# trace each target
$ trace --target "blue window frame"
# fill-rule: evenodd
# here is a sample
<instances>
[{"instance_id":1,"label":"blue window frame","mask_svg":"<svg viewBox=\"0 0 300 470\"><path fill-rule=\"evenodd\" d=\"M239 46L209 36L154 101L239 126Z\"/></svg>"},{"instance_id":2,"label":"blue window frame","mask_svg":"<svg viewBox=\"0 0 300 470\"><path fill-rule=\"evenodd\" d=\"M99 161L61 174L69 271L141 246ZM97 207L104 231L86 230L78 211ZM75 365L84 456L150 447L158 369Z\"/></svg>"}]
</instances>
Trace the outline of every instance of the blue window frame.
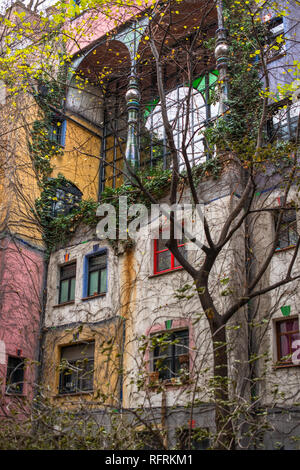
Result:
<instances>
[{"instance_id":1,"label":"blue window frame","mask_svg":"<svg viewBox=\"0 0 300 470\"><path fill-rule=\"evenodd\" d=\"M93 252L89 253L85 256L84 263L84 270L83 293L83 298L89 298L94 296L103 295L107 292L107 248L100 248L96 245L93 250Z\"/></svg>"},{"instance_id":2,"label":"blue window frame","mask_svg":"<svg viewBox=\"0 0 300 470\"><path fill-rule=\"evenodd\" d=\"M49 130L49 139L59 145L63 147L65 146L66 132L67 121L63 117L58 114L53 114L51 118L51 124Z\"/></svg>"}]
</instances>

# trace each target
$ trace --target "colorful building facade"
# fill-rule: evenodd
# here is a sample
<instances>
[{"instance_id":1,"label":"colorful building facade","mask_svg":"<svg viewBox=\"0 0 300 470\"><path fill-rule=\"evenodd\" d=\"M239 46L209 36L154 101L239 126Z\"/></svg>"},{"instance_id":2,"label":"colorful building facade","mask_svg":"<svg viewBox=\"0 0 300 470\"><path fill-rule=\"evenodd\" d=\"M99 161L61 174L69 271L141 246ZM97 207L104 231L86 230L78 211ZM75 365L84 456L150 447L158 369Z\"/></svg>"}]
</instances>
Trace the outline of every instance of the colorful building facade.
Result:
<instances>
[{"instance_id":1,"label":"colorful building facade","mask_svg":"<svg viewBox=\"0 0 300 470\"><path fill-rule=\"evenodd\" d=\"M203 431L205 436L200 445L209 446L208 435L215 432L215 408L211 395L211 370L213 358L209 319L200 307L191 277L167 248L148 234L129 244L99 239L95 224L78 224L66 240L61 238L45 263L46 239L42 240L42 226L27 224L23 231L17 230L20 214L14 205L10 213L9 238L3 228L2 249L2 305L0 353L5 405L12 395L25 396L35 380L39 379L53 403L67 409L87 408L102 417L104 409L114 410L131 420L137 408L142 411L142 421L149 418L165 434L165 446L181 445L190 429ZM116 189L124 183L131 168L148 170L159 164L162 173L171 166L155 68L149 43L149 14L119 28L100 19L93 24L92 38L82 39L81 48L73 51L73 72L62 108L51 107L52 113L59 112L53 120L53 138L61 149L52 159L52 180L64 175L68 186L57 186L51 207L53 219L61 214L70 214L75 200L100 201L107 188ZM291 342L299 340L298 288L296 282L286 289L277 289L243 305L228 325L228 365L232 396L247 400L262 396L259 405L269 417L269 428L259 443L273 449L277 440L289 449L293 447L293 438L297 432L297 404L300 378L298 363L285 362L285 357L298 352ZM183 104L189 94L190 103L186 155L192 167L204 163L216 155L209 155L201 129L205 128L226 110L226 74L228 46L224 28L215 8L200 14L198 2L186 2L178 5L170 31L170 52L163 65L167 109L173 123L176 149L181 149L187 112ZM271 174L258 179L253 208L265 211L248 233L251 244L245 247L245 227L241 226L219 256L209 286L220 310L225 311L238 300L249 274L247 262L250 249L258 266L263 261L266 250L274 241L274 218L271 212L281 208L283 193L276 175ZM244 169L232 155L223 155L218 181L208 169L195 188L216 238L219 234L221 225L238 204L243 193ZM273 260L261 279L264 286L275 284L292 258L298 237L298 214L295 210L282 233ZM200 21L206 40L217 37L214 54L203 54L202 39L194 49L191 61L192 74L185 66L183 43L193 44ZM299 107L296 102L281 118L276 112L271 125L283 136L295 133L296 113ZM268 18L273 34L299 34L299 25L292 19ZM41 191L32 173L25 186L30 189L31 200L20 203L29 213ZM285 55L272 56L272 63L285 69L298 51L287 41ZM177 245L195 267L202 259L199 250L187 250L184 242ZM183 183L179 200L189 204L192 194ZM298 204L298 193L293 187L285 203ZM38 372L27 372L30 361L40 362ZM16 387L24 382L24 386L14 391L8 387L9 372ZM214 89L218 81L222 83L219 100L214 100ZM239 434L247 434L249 422L241 420ZM271 88L275 90L279 77L274 73L271 78ZM156 43L164 40L162 32L157 32ZM23 179L21 166L15 173ZM66 209L66 194L69 194L69 209ZM159 223L154 223L153 230L160 231ZM163 202L165 194L163 190L158 199ZM252 355L259 358L252 367ZM172 341L164 345L164 335ZM25 358L26 368L18 367ZM251 325L259 324L254 334ZM185 161L181 157L178 171ZM21 148L20 161L25 158ZM124 166L124 155L129 167ZM287 84L291 77L283 78Z\"/></svg>"}]
</instances>

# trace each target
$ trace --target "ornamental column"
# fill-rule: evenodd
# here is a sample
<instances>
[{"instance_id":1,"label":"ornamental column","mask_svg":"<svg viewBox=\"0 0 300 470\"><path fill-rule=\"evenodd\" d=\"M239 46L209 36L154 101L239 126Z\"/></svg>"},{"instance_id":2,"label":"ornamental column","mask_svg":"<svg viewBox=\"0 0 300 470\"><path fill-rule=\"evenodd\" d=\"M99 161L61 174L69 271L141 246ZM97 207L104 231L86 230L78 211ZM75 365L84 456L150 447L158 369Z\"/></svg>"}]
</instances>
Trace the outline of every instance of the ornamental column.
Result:
<instances>
[{"instance_id":1,"label":"ornamental column","mask_svg":"<svg viewBox=\"0 0 300 470\"><path fill-rule=\"evenodd\" d=\"M224 27L223 8L222 0L217 0L218 26L216 33L217 37L216 41L215 54L216 61L219 74L219 78L221 91L220 96L220 103L219 114L224 114L226 110L226 105L225 103L228 98L228 79L227 75L228 67L228 60L229 50L227 38L227 31Z\"/></svg>"},{"instance_id":2,"label":"ornamental column","mask_svg":"<svg viewBox=\"0 0 300 470\"><path fill-rule=\"evenodd\" d=\"M135 74L132 74L130 78L128 87L127 92L125 96L128 114L128 126L127 141L125 155L126 160L135 171L139 165L139 156L138 133L138 123L140 102L140 98L141 98L139 89L138 80Z\"/></svg>"},{"instance_id":3,"label":"ornamental column","mask_svg":"<svg viewBox=\"0 0 300 470\"><path fill-rule=\"evenodd\" d=\"M138 21L134 21L126 30L121 32L116 35L116 39L125 44L129 52L131 64L131 72L127 92L125 96L128 114L128 127L126 149L125 154L126 160L135 171L138 167L140 162L138 139L138 125L140 102L141 97L139 89L139 85L137 77L137 52L140 41L148 25L149 21L149 17L145 17Z\"/></svg>"}]
</instances>

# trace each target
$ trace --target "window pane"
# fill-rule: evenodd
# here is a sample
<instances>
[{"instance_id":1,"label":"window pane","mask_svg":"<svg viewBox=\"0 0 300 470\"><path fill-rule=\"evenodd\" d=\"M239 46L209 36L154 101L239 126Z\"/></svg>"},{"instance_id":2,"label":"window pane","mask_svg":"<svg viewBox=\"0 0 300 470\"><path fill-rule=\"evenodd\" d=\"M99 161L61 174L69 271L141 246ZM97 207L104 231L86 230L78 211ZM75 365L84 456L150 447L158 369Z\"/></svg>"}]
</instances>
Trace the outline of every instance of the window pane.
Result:
<instances>
[{"instance_id":1,"label":"window pane","mask_svg":"<svg viewBox=\"0 0 300 470\"><path fill-rule=\"evenodd\" d=\"M98 287L99 271L94 271L89 274L89 290L88 295L90 296L98 293Z\"/></svg>"},{"instance_id":2,"label":"window pane","mask_svg":"<svg viewBox=\"0 0 300 470\"><path fill-rule=\"evenodd\" d=\"M61 267L61 273L60 278L63 279L69 278L76 277L76 263L74 263Z\"/></svg>"},{"instance_id":3,"label":"window pane","mask_svg":"<svg viewBox=\"0 0 300 470\"><path fill-rule=\"evenodd\" d=\"M179 332L182 334L177 334L175 337L178 342L179 343L175 343L175 354L176 356L189 353L188 352L188 341L189 343L188 333L186 332Z\"/></svg>"},{"instance_id":4,"label":"window pane","mask_svg":"<svg viewBox=\"0 0 300 470\"><path fill-rule=\"evenodd\" d=\"M61 377L60 392L63 393L67 393L76 392L76 389L77 375L75 370L69 369L66 367L63 371Z\"/></svg>"},{"instance_id":5,"label":"window pane","mask_svg":"<svg viewBox=\"0 0 300 470\"><path fill-rule=\"evenodd\" d=\"M94 256L90 258L89 259L89 268L96 268L105 267L106 265L106 254L104 254L102 255Z\"/></svg>"},{"instance_id":6,"label":"window pane","mask_svg":"<svg viewBox=\"0 0 300 470\"><path fill-rule=\"evenodd\" d=\"M171 268L171 259L170 252L168 251L164 252L163 252L157 255L157 270L158 272L166 270Z\"/></svg>"},{"instance_id":7,"label":"window pane","mask_svg":"<svg viewBox=\"0 0 300 470\"><path fill-rule=\"evenodd\" d=\"M278 242L279 248L285 248L289 246L289 233L286 227L284 226L282 226L280 230L279 237L279 244Z\"/></svg>"},{"instance_id":8,"label":"window pane","mask_svg":"<svg viewBox=\"0 0 300 470\"><path fill-rule=\"evenodd\" d=\"M299 333L295 333L290 335L291 339L291 349L297 349L297 348L295 345L293 348L293 342L299 340L300 340L300 335Z\"/></svg>"},{"instance_id":9,"label":"window pane","mask_svg":"<svg viewBox=\"0 0 300 470\"><path fill-rule=\"evenodd\" d=\"M70 369L68 369L64 371L63 380L63 390L66 392L75 392L76 390L76 373Z\"/></svg>"},{"instance_id":10,"label":"window pane","mask_svg":"<svg viewBox=\"0 0 300 470\"><path fill-rule=\"evenodd\" d=\"M6 388L7 393L11 393L22 394L23 390L24 372L24 360L20 358L12 357L8 357L7 372L6 380L7 390Z\"/></svg>"},{"instance_id":11,"label":"window pane","mask_svg":"<svg viewBox=\"0 0 300 470\"><path fill-rule=\"evenodd\" d=\"M93 390L93 375L94 361L92 360L88 360L90 361L85 361L80 365L79 380L78 386L81 391L84 391Z\"/></svg>"},{"instance_id":12,"label":"window pane","mask_svg":"<svg viewBox=\"0 0 300 470\"><path fill-rule=\"evenodd\" d=\"M107 270L105 269L104 268L101 272L101 278L100 289L100 293L102 293L106 292L107 280Z\"/></svg>"},{"instance_id":13,"label":"window pane","mask_svg":"<svg viewBox=\"0 0 300 470\"><path fill-rule=\"evenodd\" d=\"M164 359L159 359L155 361L154 362L154 366L153 370L155 371L159 371L159 378L162 380L168 379L172 377L172 370L171 372L172 366L171 368L172 362L172 358L168 358Z\"/></svg>"},{"instance_id":14,"label":"window pane","mask_svg":"<svg viewBox=\"0 0 300 470\"><path fill-rule=\"evenodd\" d=\"M282 215L281 223L279 229L278 244L277 248L285 248L291 246L296 245L299 237L297 231L296 214L296 210L288 210L290 211L285 211ZM279 215L279 211L275 216L275 230L277 227L278 219Z\"/></svg>"},{"instance_id":15,"label":"window pane","mask_svg":"<svg viewBox=\"0 0 300 470\"><path fill-rule=\"evenodd\" d=\"M289 241L290 245L296 245L299 237L297 232L296 221L292 222L294 223L290 223L289 228Z\"/></svg>"},{"instance_id":16,"label":"window pane","mask_svg":"<svg viewBox=\"0 0 300 470\"><path fill-rule=\"evenodd\" d=\"M296 319L290 319L292 320L283 321L279 323L279 329L281 333L286 333L292 331L297 331L298 329L298 320Z\"/></svg>"},{"instance_id":17,"label":"window pane","mask_svg":"<svg viewBox=\"0 0 300 470\"><path fill-rule=\"evenodd\" d=\"M165 244L167 241L167 239L161 239L162 235L160 233L160 237L157 241L156 247L156 251L160 251L168 249L167 248Z\"/></svg>"},{"instance_id":18,"label":"window pane","mask_svg":"<svg viewBox=\"0 0 300 470\"><path fill-rule=\"evenodd\" d=\"M280 338L280 359L284 357L289 355L291 351L290 352L289 344L289 340L288 336L284 335L283 334ZM286 358L285 360L290 360L290 358Z\"/></svg>"},{"instance_id":19,"label":"window pane","mask_svg":"<svg viewBox=\"0 0 300 470\"><path fill-rule=\"evenodd\" d=\"M61 358L66 360L71 361L81 360L85 358L93 358L94 356L94 342L88 342L86 343L82 343L71 346L63 347L61 351Z\"/></svg>"},{"instance_id":20,"label":"window pane","mask_svg":"<svg viewBox=\"0 0 300 470\"><path fill-rule=\"evenodd\" d=\"M94 342L87 342L65 347L61 351L62 366L63 368L60 377L60 393L71 393L83 391L92 390L93 386L94 349Z\"/></svg>"},{"instance_id":21,"label":"window pane","mask_svg":"<svg viewBox=\"0 0 300 470\"><path fill-rule=\"evenodd\" d=\"M70 289L70 296L69 300L74 300L75 298L75 278L72 278L70 281L71 284Z\"/></svg>"},{"instance_id":22,"label":"window pane","mask_svg":"<svg viewBox=\"0 0 300 470\"><path fill-rule=\"evenodd\" d=\"M65 281L61 281L60 288L60 303L67 302L68 300L68 296L69 280L63 280Z\"/></svg>"},{"instance_id":23,"label":"window pane","mask_svg":"<svg viewBox=\"0 0 300 470\"><path fill-rule=\"evenodd\" d=\"M189 109L190 113L189 117L186 142L189 159L193 163L196 158L204 157L204 146L196 152L195 145L193 141L194 136L199 134L202 128L206 125L209 118L217 115L218 110L218 106L205 103L205 97L206 82L205 77L200 77L193 82L194 89L190 97ZM187 103L187 99L189 92L189 88L184 85L169 92L166 96L167 114L176 134L175 139L175 145L179 151L181 147L183 138L183 130L186 124ZM157 138L162 139L166 135L162 124L161 107L161 103L158 103L150 114L146 117L145 128L153 132ZM214 74L210 74L214 79L209 81L212 89L217 78ZM180 164L183 164L183 160L180 156ZM203 94L198 91L203 91Z\"/></svg>"},{"instance_id":24,"label":"window pane","mask_svg":"<svg viewBox=\"0 0 300 470\"><path fill-rule=\"evenodd\" d=\"M182 247L178 247L179 250L184 257L186 253L185 251L185 247L183 245ZM177 267L181 266L181 265L175 257L174 258L174 266Z\"/></svg>"},{"instance_id":25,"label":"window pane","mask_svg":"<svg viewBox=\"0 0 300 470\"><path fill-rule=\"evenodd\" d=\"M155 346L154 351L154 357L164 357L171 356L172 352L172 345L171 345L167 342L171 342L173 340L170 338L165 340L165 344L161 346Z\"/></svg>"},{"instance_id":26,"label":"window pane","mask_svg":"<svg viewBox=\"0 0 300 470\"><path fill-rule=\"evenodd\" d=\"M188 371L189 364L188 360L182 361L182 355L188 355L189 335L188 329L176 332L173 332L169 338L165 340L165 344L155 346L153 353L153 371L159 371L159 378L163 380L165 379L169 379L178 375L180 369L184 368Z\"/></svg>"}]
</instances>

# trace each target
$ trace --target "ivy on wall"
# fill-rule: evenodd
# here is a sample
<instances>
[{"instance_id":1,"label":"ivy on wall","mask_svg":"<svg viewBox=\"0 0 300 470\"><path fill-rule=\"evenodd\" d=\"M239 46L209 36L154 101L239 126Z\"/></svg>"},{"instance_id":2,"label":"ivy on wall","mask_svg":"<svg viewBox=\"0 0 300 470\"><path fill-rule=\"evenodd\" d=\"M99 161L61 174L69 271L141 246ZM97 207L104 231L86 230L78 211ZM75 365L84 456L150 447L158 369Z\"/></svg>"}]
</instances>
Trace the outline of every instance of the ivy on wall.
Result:
<instances>
[{"instance_id":1,"label":"ivy on wall","mask_svg":"<svg viewBox=\"0 0 300 470\"><path fill-rule=\"evenodd\" d=\"M92 200L83 200L73 206L73 210L67 215L62 214L53 216L53 204L57 199L56 194L57 190L68 185L69 181L63 175L59 174L57 178L49 178L44 180L41 195L36 201L35 206L36 213L39 219L43 232L43 239L47 249L47 253L49 254L60 246L65 245L80 224L84 224L91 227L95 226L97 222L96 211L98 203Z\"/></svg>"},{"instance_id":2,"label":"ivy on wall","mask_svg":"<svg viewBox=\"0 0 300 470\"><path fill-rule=\"evenodd\" d=\"M85 201L81 201L73 206L72 211L67 214L53 214L53 206L57 198L57 190L73 184L61 174L54 178L50 177L53 170L51 163L51 159L56 156L63 154L63 149L60 144L51 138L51 128L53 120L53 113L62 113L63 109L63 101L65 94L64 86L60 85L65 83L66 73L64 69L59 72L56 80L46 81L48 80L40 81L36 89L32 90L32 94L38 106L38 111L37 118L31 127L28 145L29 152L33 163L41 193L39 198L36 199L33 211L39 221L42 231L42 237L46 247L46 252L49 257L51 252L67 242L74 232L79 224L83 223L89 226L96 226L96 213L97 203L91 200Z\"/></svg>"}]
</instances>

